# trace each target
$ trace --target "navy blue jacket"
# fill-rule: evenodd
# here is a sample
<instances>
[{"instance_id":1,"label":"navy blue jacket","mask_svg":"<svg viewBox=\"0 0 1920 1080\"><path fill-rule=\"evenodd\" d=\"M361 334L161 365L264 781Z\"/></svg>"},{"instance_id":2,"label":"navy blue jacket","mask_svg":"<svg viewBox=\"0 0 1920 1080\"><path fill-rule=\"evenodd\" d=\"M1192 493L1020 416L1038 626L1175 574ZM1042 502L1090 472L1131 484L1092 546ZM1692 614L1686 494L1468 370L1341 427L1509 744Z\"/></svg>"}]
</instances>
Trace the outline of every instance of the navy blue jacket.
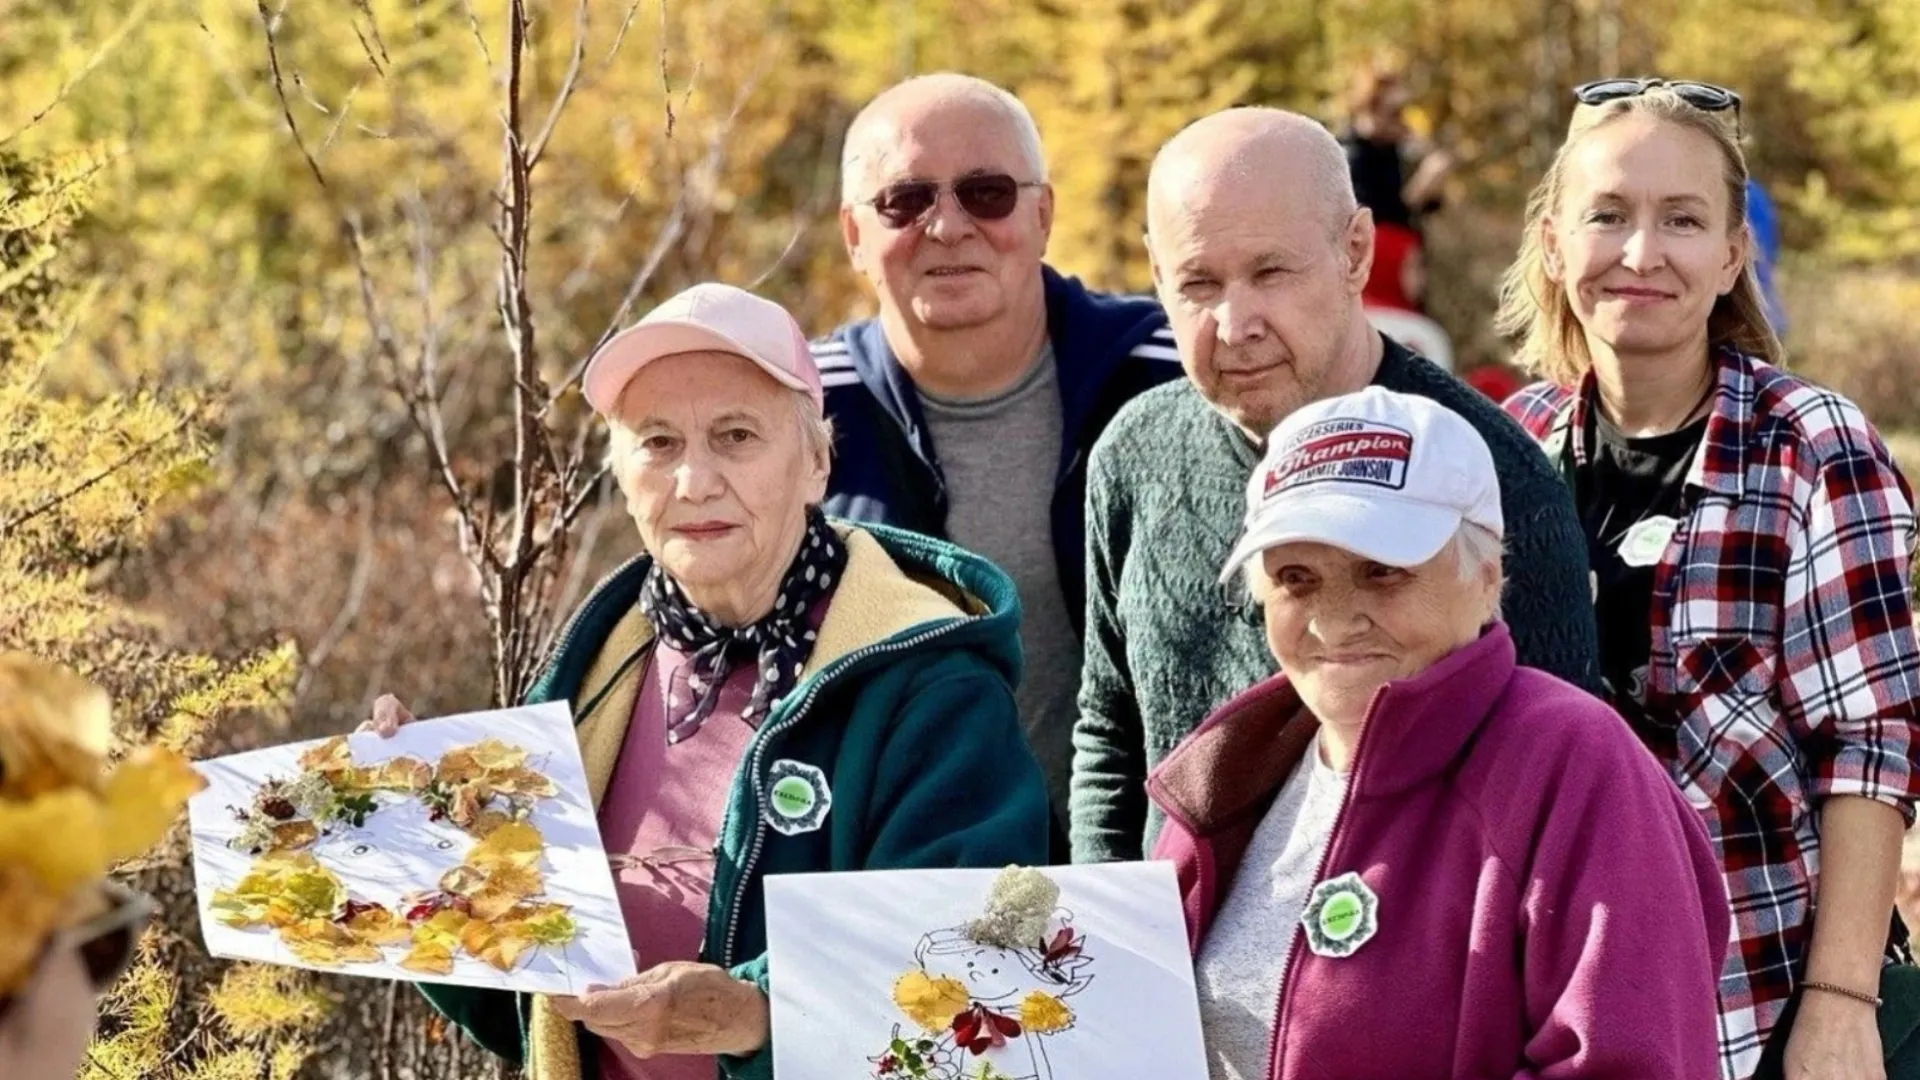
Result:
<instances>
[{"instance_id":1,"label":"navy blue jacket","mask_svg":"<svg viewBox=\"0 0 1920 1080\"><path fill-rule=\"evenodd\" d=\"M1095 292L1047 267L1042 267L1049 332L1056 359L1064 422L1051 511L1052 541L1069 614L1078 633L1084 620L1084 509L1087 460L1093 445L1117 410L1140 392L1183 375L1164 314L1155 300ZM854 521L895 526L946 540L947 497L936 448L925 425L916 390L888 344L878 318L842 326L811 346L825 387L825 410L835 429L835 449L825 508L830 515Z\"/></svg>"}]
</instances>

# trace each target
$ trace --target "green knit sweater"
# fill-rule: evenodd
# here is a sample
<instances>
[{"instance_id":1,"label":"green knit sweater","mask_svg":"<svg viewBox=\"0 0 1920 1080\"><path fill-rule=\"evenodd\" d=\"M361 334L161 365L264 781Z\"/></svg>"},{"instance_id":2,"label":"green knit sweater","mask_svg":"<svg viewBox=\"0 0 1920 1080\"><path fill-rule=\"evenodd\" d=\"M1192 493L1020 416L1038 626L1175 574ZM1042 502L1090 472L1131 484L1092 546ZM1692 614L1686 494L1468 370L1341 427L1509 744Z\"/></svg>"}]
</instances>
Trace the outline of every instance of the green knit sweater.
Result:
<instances>
[{"instance_id":1,"label":"green knit sweater","mask_svg":"<svg viewBox=\"0 0 1920 1080\"><path fill-rule=\"evenodd\" d=\"M1277 670L1265 641L1262 613L1240 584L1216 583L1243 520L1245 483L1258 463L1259 450L1182 379L1141 394L1114 418L1092 453L1087 494L1087 606L1084 666L1070 802L1074 862L1141 859L1161 825L1143 790L1146 774L1218 705ZM1585 539L1564 483L1527 434L1488 398L1389 340L1374 384L1438 401L1463 415L1487 439L1498 471L1507 532L1505 614L1522 662L1597 691L1597 642Z\"/></svg>"}]
</instances>

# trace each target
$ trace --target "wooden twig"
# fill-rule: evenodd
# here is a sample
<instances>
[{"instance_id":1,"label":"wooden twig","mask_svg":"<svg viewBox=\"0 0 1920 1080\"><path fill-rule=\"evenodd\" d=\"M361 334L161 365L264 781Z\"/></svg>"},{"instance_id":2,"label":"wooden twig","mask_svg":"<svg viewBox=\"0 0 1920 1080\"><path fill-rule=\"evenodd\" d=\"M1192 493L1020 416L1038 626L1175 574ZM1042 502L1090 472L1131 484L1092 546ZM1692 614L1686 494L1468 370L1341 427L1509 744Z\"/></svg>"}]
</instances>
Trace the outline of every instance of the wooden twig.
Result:
<instances>
[{"instance_id":1,"label":"wooden twig","mask_svg":"<svg viewBox=\"0 0 1920 1080\"><path fill-rule=\"evenodd\" d=\"M379 62L374 63L377 69L383 61L386 66L391 66L391 61L378 26L377 18L369 0L355 0L355 5L365 17L380 55ZM369 61L374 59L369 51ZM363 48L366 42L362 37ZM359 30L356 25L356 36Z\"/></svg>"},{"instance_id":2,"label":"wooden twig","mask_svg":"<svg viewBox=\"0 0 1920 1080\"><path fill-rule=\"evenodd\" d=\"M665 135L670 141L674 133L676 120L672 103L673 94L670 78L668 36L669 28L667 0L661 0L660 7L660 39L658 53L658 64L663 92L664 126Z\"/></svg>"},{"instance_id":3,"label":"wooden twig","mask_svg":"<svg viewBox=\"0 0 1920 1080\"><path fill-rule=\"evenodd\" d=\"M323 191L330 197L331 190L317 160L309 149L294 117L286 91L280 64L276 31L279 16L269 13L265 0L256 0L256 7L263 27L269 65L270 80L281 107L282 114L294 141L311 173Z\"/></svg>"},{"instance_id":4,"label":"wooden twig","mask_svg":"<svg viewBox=\"0 0 1920 1080\"><path fill-rule=\"evenodd\" d=\"M538 166L566 106L574 93L580 78L588 28L588 11L587 0L579 0L576 9L573 43L567 69L541 129L534 139L527 153L526 169L531 172Z\"/></svg>"},{"instance_id":5,"label":"wooden twig","mask_svg":"<svg viewBox=\"0 0 1920 1080\"><path fill-rule=\"evenodd\" d=\"M494 71L494 63L477 15L470 0L462 0L472 34L479 47L481 54L490 74Z\"/></svg>"},{"instance_id":6,"label":"wooden twig","mask_svg":"<svg viewBox=\"0 0 1920 1080\"><path fill-rule=\"evenodd\" d=\"M627 10L620 24L614 40L602 62L603 69L611 65L623 44L628 31L634 20L641 4L641 0L631 0Z\"/></svg>"}]
</instances>

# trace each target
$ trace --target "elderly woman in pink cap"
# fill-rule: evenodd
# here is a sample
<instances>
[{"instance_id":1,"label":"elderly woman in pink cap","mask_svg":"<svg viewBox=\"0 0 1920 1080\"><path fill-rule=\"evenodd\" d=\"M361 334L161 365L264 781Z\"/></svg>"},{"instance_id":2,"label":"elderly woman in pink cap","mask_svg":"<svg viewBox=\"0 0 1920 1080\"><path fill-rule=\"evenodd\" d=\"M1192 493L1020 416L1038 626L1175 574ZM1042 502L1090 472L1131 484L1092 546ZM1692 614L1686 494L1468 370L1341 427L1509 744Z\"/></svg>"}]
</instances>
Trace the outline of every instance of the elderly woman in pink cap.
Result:
<instances>
[{"instance_id":1,"label":"elderly woman in pink cap","mask_svg":"<svg viewBox=\"0 0 1920 1080\"><path fill-rule=\"evenodd\" d=\"M912 867L993 867L1046 860L1049 820L1042 775L1022 736L1012 691L1019 672L1018 603L1010 580L987 561L947 544L903 531L829 521L818 507L828 477L830 443L819 376L799 327L781 306L726 285L701 284L671 299L607 343L586 369L585 396L610 425L612 468L638 532L641 552L597 587L572 617L527 701L570 701L640 976L623 984L559 1000L445 986L426 987L427 997L478 1041L541 1080L711 1080L714 1076L771 1077L763 881L768 874ZM382 697L370 726L388 732L412 717L393 697Z\"/></svg>"},{"instance_id":2,"label":"elderly woman in pink cap","mask_svg":"<svg viewBox=\"0 0 1920 1080\"><path fill-rule=\"evenodd\" d=\"M1504 521L1491 451L1470 423L1436 402L1375 387L1298 409L1275 430L1247 492L1246 526L1222 579L1243 575L1264 607L1267 642L1284 673L1223 705L1151 774L1148 794L1168 814L1155 857L1174 861L1185 901L1212 1078L1515 1078L1711 1080L1715 1075L1715 985L1730 926L1715 858L1696 814L1609 706L1548 674L1516 665L1514 643L1498 618Z\"/></svg>"}]
</instances>

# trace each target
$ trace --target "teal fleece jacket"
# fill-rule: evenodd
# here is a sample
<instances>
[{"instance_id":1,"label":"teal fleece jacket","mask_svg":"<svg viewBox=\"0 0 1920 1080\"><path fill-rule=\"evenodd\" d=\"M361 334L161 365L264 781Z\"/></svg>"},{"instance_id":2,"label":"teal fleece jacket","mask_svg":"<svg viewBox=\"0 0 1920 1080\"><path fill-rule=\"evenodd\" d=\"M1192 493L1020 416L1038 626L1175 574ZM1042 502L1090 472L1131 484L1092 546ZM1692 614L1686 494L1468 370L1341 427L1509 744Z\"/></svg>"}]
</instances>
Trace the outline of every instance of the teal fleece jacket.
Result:
<instances>
[{"instance_id":1,"label":"teal fleece jacket","mask_svg":"<svg viewBox=\"0 0 1920 1080\"><path fill-rule=\"evenodd\" d=\"M1042 775L1023 738L1011 692L1020 675L1019 604L1012 582L989 562L944 542L893 528L836 524L849 544L849 563L819 631L815 652L796 688L781 698L749 744L736 771L724 815L701 961L721 965L766 990L768 982L763 881L771 874L868 869L1044 865L1048 855L1049 814ZM572 703L594 799L601 798L629 722L642 659L653 636L635 602L651 561L642 555L600 583L575 614L526 701ZM534 1080L592 1080L596 1039L559 1019L546 1001L529 995L423 984L432 1004L485 1048L527 1068ZM831 808L818 830L788 837L767 827L766 772L776 761L798 761L824 770L832 796ZM719 1074L734 1080L772 1080L770 1046L747 1058L721 1057Z\"/></svg>"}]
</instances>

